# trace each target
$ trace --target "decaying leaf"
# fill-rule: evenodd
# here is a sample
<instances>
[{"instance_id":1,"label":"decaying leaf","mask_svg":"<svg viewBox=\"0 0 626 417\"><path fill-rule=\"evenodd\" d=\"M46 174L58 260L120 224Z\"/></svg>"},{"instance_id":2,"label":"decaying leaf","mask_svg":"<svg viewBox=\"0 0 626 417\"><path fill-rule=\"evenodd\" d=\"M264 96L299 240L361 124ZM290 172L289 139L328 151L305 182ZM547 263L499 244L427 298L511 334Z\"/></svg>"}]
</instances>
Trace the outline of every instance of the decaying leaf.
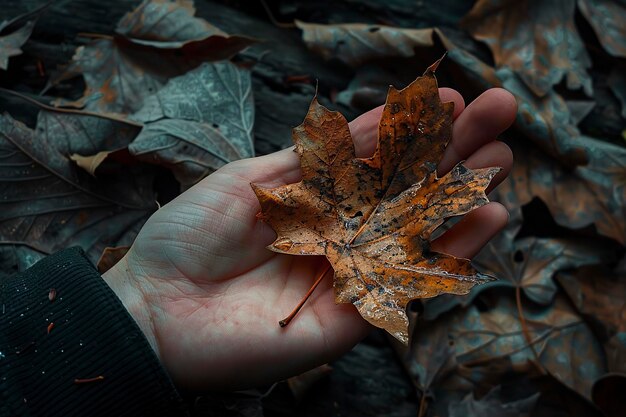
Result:
<instances>
[{"instance_id":1,"label":"decaying leaf","mask_svg":"<svg viewBox=\"0 0 626 417\"><path fill-rule=\"evenodd\" d=\"M117 34L124 36L125 40L134 44L149 46L162 49L180 49L180 54L191 54L200 55L211 60L227 59L256 41L248 37L236 35L229 35L209 23L203 19L195 17L195 8L192 0L144 0L137 8L123 17L120 21L116 29Z\"/></svg>"},{"instance_id":2,"label":"decaying leaf","mask_svg":"<svg viewBox=\"0 0 626 417\"><path fill-rule=\"evenodd\" d=\"M170 78L181 75L205 62L227 58L254 42L251 38L239 37L230 37L203 20L195 17L192 0L145 0L135 11L125 16L119 23L114 37L98 39L88 45L79 47L67 68L51 84L56 84L66 79L81 75L85 79L86 89L82 102L88 110L119 113L133 113L141 108L145 98L157 92ZM100 99L85 100L92 96Z\"/></svg>"},{"instance_id":3,"label":"decaying leaf","mask_svg":"<svg viewBox=\"0 0 626 417\"><path fill-rule=\"evenodd\" d=\"M68 158L71 153L93 153L110 139L117 139L123 135L123 130L116 131L114 136L110 136L114 128L100 123L101 130L96 129L83 131L82 135L75 135L77 126L97 127L99 123L89 120L90 116L40 111L36 129L32 130L7 115L0 116L0 175L3 179L1 190L4 199L0 204L0 242L4 245L22 245L42 254L48 254L73 245L81 246L95 263L105 246L129 245L155 207L152 185L152 174L144 168L142 172L120 172L104 181L98 181L78 167ZM76 118L85 119L77 123Z\"/></svg>"},{"instance_id":4,"label":"decaying leaf","mask_svg":"<svg viewBox=\"0 0 626 417\"><path fill-rule=\"evenodd\" d=\"M446 326L455 343L456 359L459 364L472 370L487 367L497 359L506 358L511 362L511 366L519 372L528 372L532 362L538 360L539 365L563 383L589 399L593 383L606 372L606 366L604 352L588 326L577 314L562 294L557 294L552 305L545 307L524 303L522 309L530 342L527 338L518 315L518 307L513 297L494 296L495 305L487 311L480 311L474 306L449 313L436 325ZM427 330L419 337L428 337ZM502 369L503 374L513 369Z\"/></svg>"},{"instance_id":5,"label":"decaying leaf","mask_svg":"<svg viewBox=\"0 0 626 417\"><path fill-rule=\"evenodd\" d=\"M472 393L468 394L461 402L449 404L448 409L448 417L486 417L490 416L497 417L529 417L540 395L539 393L534 394L527 398L509 402L504 402L500 395L501 387L496 387L490 391L487 395L480 399L476 399Z\"/></svg>"},{"instance_id":6,"label":"decaying leaf","mask_svg":"<svg viewBox=\"0 0 626 417\"><path fill-rule=\"evenodd\" d=\"M448 373L454 370L456 366L454 343L448 334L448 328L441 326L432 330L428 338L417 338L407 352L411 359L406 360L409 364L408 370L414 378L419 388L425 395L438 379L442 379L446 377Z\"/></svg>"},{"instance_id":7,"label":"decaying leaf","mask_svg":"<svg viewBox=\"0 0 626 417\"><path fill-rule=\"evenodd\" d=\"M307 46L327 59L336 58L354 67L358 66L365 62L373 59L398 56L407 57L415 55L415 48L433 46L433 29L403 29L377 25L357 24L346 24L332 25L314 24L296 21L296 26L303 31L303 39Z\"/></svg>"},{"instance_id":8,"label":"decaying leaf","mask_svg":"<svg viewBox=\"0 0 626 417\"><path fill-rule=\"evenodd\" d=\"M626 20L626 2L623 0L578 0L577 4L582 13L593 28L604 49L612 55L618 57L626 57L626 26L624 23Z\"/></svg>"},{"instance_id":9,"label":"decaying leaf","mask_svg":"<svg viewBox=\"0 0 626 417\"><path fill-rule=\"evenodd\" d=\"M599 340L603 343L607 358L608 371L626 374L626 301L624 295L626 291L626 273L622 271L613 271L606 267L585 267L571 272L565 271L557 275L557 279L578 311L588 320L598 336Z\"/></svg>"},{"instance_id":10,"label":"decaying leaf","mask_svg":"<svg viewBox=\"0 0 626 417\"><path fill-rule=\"evenodd\" d=\"M517 73L537 96L543 96L565 77L568 88L573 89L582 88L588 96L592 94L591 79L586 71L591 65L591 60L577 31L574 22L574 15L576 4L574 0L535 1L527 0L479 0L464 19L464 24L470 31L474 37L485 42L492 50L497 67L509 67Z\"/></svg>"},{"instance_id":11,"label":"decaying leaf","mask_svg":"<svg viewBox=\"0 0 626 417\"><path fill-rule=\"evenodd\" d=\"M157 93L146 98L142 109L130 117L145 124L142 130L129 146L129 151L139 159L151 163L163 164L171 168L179 181L186 189L213 171L229 162L254 155L252 132L254 120L254 105L249 71L240 68L229 62L206 63L182 76L172 79Z\"/></svg>"},{"instance_id":12,"label":"decaying leaf","mask_svg":"<svg viewBox=\"0 0 626 417\"><path fill-rule=\"evenodd\" d=\"M331 112L313 100L304 123L295 129L293 136L301 162L303 181L269 190L253 184L253 188L261 204L260 218L267 222L279 235L269 248L277 252L298 255L326 255L334 270L335 299L339 303L353 303L368 322L384 329L404 343L408 342L408 321L405 311L408 301L420 297L431 297L444 293L465 294L475 284L487 281L488 277L476 272L468 260L431 252L429 248L429 236L448 217L463 214L488 202L484 190L499 168L471 170L460 164L442 177L437 179L436 168L451 137L453 104L440 102L434 71L438 61L412 84L402 90L390 89L379 127L379 142L375 154L369 158L356 158L347 120L337 112Z\"/></svg>"},{"instance_id":13,"label":"decaying leaf","mask_svg":"<svg viewBox=\"0 0 626 417\"><path fill-rule=\"evenodd\" d=\"M544 201L558 224L575 229L594 224L600 234L610 237L623 244L626 240L626 149L603 141L581 135L564 99L553 91L541 98L534 97L510 69L503 69L496 72L473 56L459 49L453 49L447 54L451 61L464 70L466 76L475 81L481 88L504 87L516 95L518 102L518 114L514 129L525 138L533 140L545 153L517 140L509 143L515 156L514 166L509 178L520 204L526 204L536 196Z\"/></svg>"},{"instance_id":14,"label":"decaying leaf","mask_svg":"<svg viewBox=\"0 0 626 417\"><path fill-rule=\"evenodd\" d=\"M536 303L543 305L548 305L552 302L557 290L556 284L553 280L553 275L558 271L588 265L599 264L611 260L611 251L604 245L598 242L589 243L589 240L569 238L547 238L527 237L519 239L514 238L522 222L512 222L508 228L490 242L474 259L475 264L485 271L500 279L488 286L510 286L521 289L527 297Z\"/></svg>"},{"instance_id":15,"label":"decaying leaf","mask_svg":"<svg viewBox=\"0 0 626 417\"><path fill-rule=\"evenodd\" d=\"M35 21L28 21L18 29L8 34L2 34L3 30L7 22L0 23L0 69L6 70L8 67L8 61L10 57L22 54L21 46L27 41L30 36L35 25Z\"/></svg>"},{"instance_id":16,"label":"decaying leaf","mask_svg":"<svg viewBox=\"0 0 626 417\"><path fill-rule=\"evenodd\" d=\"M519 143L512 143L516 158L513 169L505 186L510 187L516 193L521 204L529 202L536 196L544 201L558 224L575 229L594 224L600 234L610 237L623 244L626 240L626 149L587 137L576 140L577 145L584 151L587 163L572 169L549 157L539 150L526 147L522 153Z\"/></svg>"},{"instance_id":17,"label":"decaying leaf","mask_svg":"<svg viewBox=\"0 0 626 417\"><path fill-rule=\"evenodd\" d=\"M130 246L122 246L118 247L105 247L101 255L96 264L98 271L102 274L106 272L124 257L130 248Z\"/></svg>"},{"instance_id":18,"label":"decaying leaf","mask_svg":"<svg viewBox=\"0 0 626 417\"><path fill-rule=\"evenodd\" d=\"M0 22L0 69L6 70L8 66L8 58L22 54L21 48L31 36L33 29L40 14L52 4L52 0L29 12L16 17L8 21L4 21Z\"/></svg>"},{"instance_id":19,"label":"decaying leaf","mask_svg":"<svg viewBox=\"0 0 626 417\"><path fill-rule=\"evenodd\" d=\"M20 244L19 242L15 244L0 244L0 280L12 275L12 274L22 272L27 269L46 256L46 254Z\"/></svg>"}]
</instances>

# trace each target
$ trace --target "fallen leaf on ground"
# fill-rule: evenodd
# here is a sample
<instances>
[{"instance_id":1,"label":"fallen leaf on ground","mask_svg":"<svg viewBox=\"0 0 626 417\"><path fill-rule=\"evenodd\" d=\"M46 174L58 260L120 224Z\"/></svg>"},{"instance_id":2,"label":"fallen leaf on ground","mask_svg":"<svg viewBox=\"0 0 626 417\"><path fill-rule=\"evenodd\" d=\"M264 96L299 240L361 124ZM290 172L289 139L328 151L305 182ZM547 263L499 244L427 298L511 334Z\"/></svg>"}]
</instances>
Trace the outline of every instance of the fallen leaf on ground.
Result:
<instances>
[{"instance_id":1,"label":"fallen leaf on ground","mask_svg":"<svg viewBox=\"0 0 626 417\"><path fill-rule=\"evenodd\" d=\"M277 252L296 255L325 255L335 270L334 285L336 303L353 303L364 318L372 324L385 330L404 343L408 343L408 321L405 310L408 300L423 297L431 297L444 293L465 294L475 285L491 279L473 269L469 260L431 252L429 246L430 235L447 218L466 213L488 202L484 190L500 168L471 170L459 164L441 178L437 178L436 168L451 137L453 103L441 103L434 74L438 61L425 74L403 90L390 89L379 127L378 148L371 158L356 158L347 120L337 112L330 112L314 99L303 124L296 128L293 135L301 162L303 181L268 190L253 184L253 188L261 204L260 218L269 224L279 236L269 248Z\"/></svg>"},{"instance_id":2,"label":"fallen leaf on ground","mask_svg":"<svg viewBox=\"0 0 626 417\"><path fill-rule=\"evenodd\" d=\"M296 21L296 26L303 31L303 40L310 49L318 53L326 59L336 58L354 67L373 59L398 56L407 57L415 55L415 48L433 46L433 29L404 29L378 25L356 24L343 24L333 25L315 24Z\"/></svg>"},{"instance_id":3,"label":"fallen leaf on ground","mask_svg":"<svg viewBox=\"0 0 626 417\"><path fill-rule=\"evenodd\" d=\"M482 270L498 278L498 281L488 284L489 287L502 286L509 286L520 289L527 297L536 303L543 305L550 305L557 291L557 286L553 279L554 274L558 271L583 266L603 263L611 260L611 250L601 243L591 241L587 239L563 238L549 238L527 237L518 239L514 238L521 224L521 220L511 225L488 243L474 259L475 264Z\"/></svg>"},{"instance_id":4,"label":"fallen leaf on ground","mask_svg":"<svg viewBox=\"0 0 626 417\"><path fill-rule=\"evenodd\" d=\"M79 47L67 68L50 83L55 85L64 80L81 75L84 79L86 86L83 98L77 101L89 110L127 114L139 111L145 98L157 92L171 78L181 75L207 61L226 59L253 43L252 39L244 37L231 37L203 20L193 16L195 10L191 1L183 0L146 0L134 11L124 17L118 24L115 37L104 36L85 46ZM88 97L101 97L92 100Z\"/></svg>"},{"instance_id":5,"label":"fallen leaf on ground","mask_svg":"<svg viewBox=\"0 0 626 417\"><path fill-rule=\"evenodd\" d=\"M606 51L612 55L618 57L626 57L626 26L624 23L626 20L626 2L623 0L577 0L578 7L593 29L600 42Z\"/></svg>"},{"instance_id":6,"label":"fallen leaf on ground","mask_svg":"<svg viewBox=\"0 0 626 417\"><path fill-rule=\"evenodd\" d=\"M250 72L229 62L206 63L182 76L171 79L159 92L146 98L142 109L130 118L145 124L142 130L129 146L130 153L144 162L161 164L169 167L183 187L187 188L215 170L231 161L254 156L252 132L254 121L254 108Z\"/></svg>"},{"instance_id":7,"label":"fallen leaf on ground","mask_svg":"<svg viewBox=\"0 0 626 417\"><path fill-rule=\"evenodd\" d=\"M626 301L624 295L626 291L626 273L622 271L613 271L606 267L587 267L572 271L565 271L557 275L557 279L578 311L589 321L604 346L607 357L608 371L626 374Z\"/></svg>"},{"instance_id":8,"label":"fallen leaf on ground","mask_svg":"<svg viewBox=\"0 0 626 417\"><path fill-rule=\"evenodd\" d=\"M568 89L583 89L589 97L592 93L591 79L586 70L591 67L591 60L577 31L574 22L575 0L538 1L524 0L479 0L465 18L463 23L475 38L486 42L493 53L496 67L507 66L517 73L537 96L543 96L565 77Z\"/></svg>"},{"instance_id":9,"label":"fallen leaf on ground","mask_svg":"<svg viewBox=\"0 0 626 417\"><path fill-rule=\"evenodd\" d=\"M537 196L545 202L556 222L561 225L575 229L594 224L599 234L612 238L624 245L626 241L626 149L615 145L588 137L575 138L573 147L582 150L587 163L572 168L560 163L537 149L524 146L518 142L511 142L515 158L514 166L504 186L509 187L515 192L521 204L526 204Z\"/></svg>"},{"instance_id":10,"label":"fallen leaf on ground","mask_svg":"<svg viewBox=\"0 0 626 417\"><path fill-rule=\"evenodd\" d=\"M46 256L46 254L18 243L13 244L7 243L6 244L0 243L0 280L8 277L15 273L22 272L27 269Z\"/></svg>"},{"instance_id":11,"label":"fallen leaf on ground","mask_svg":"<svg viewBox=\"0 0 626 417\"><path fill-rule=\"evenodd\" d=\"M427 395L431 387L435 385L436 381L443 379L451 372L455 370L456 366L454 343L448 333L448 329L444 326L434 327L428 334L428 337L419 337L414 339L414 341L407 351L404 359L407 364L407 369L414 379L422 392L422 395Z\"/></svg>"},{"instance_id":12,"label":"fallen leaf on ground","mask_svg":"<svg viewBox=\"0 0 626 417\"><path fill-rule=\"evenodd\" d=\"M510 218L507 227L499 232L473 259L474 264L482 271L499 279L478 287L474 287L470 293L462 297L446 295L424 301L424 320L433 320L442 314L458 306L467 307L482 292L495 288L514 288L536 303L542 305L550 305L557 291L557 285L553 278L557 272L583 266L600 264L615 260L610 246L603 242L574 238L541 238L532 236L516 239L522 223L520 204L514 191L508 187L514 179L510 179L500 185L497 191L490 195L490 199L501 203L510 210Z\"/></svg>"},{"instance_id":13,"label":"fallen leaf on ground","mask_svg":"<svg viewBox=\"0 0 626 417\"><path fill-rule=\"evenodd\" d=\"M565 101L562 97L553 91L541 98L536 98L509 68L495 71L472 55L454 47L446 56L463 71L462 75L482 89L492 87L505 87L515 95L518 102L518 115L514 126L517 133L534 141L541 149L530 147L519 139L508 143L515 155L513 168L507 180L511 183L521 206L537 196L547 204L554 219L560 225L575 229L594 224L600 234L610 237L623 244L626 240L626 149L588 136L581 135Z\"/></svg>"},{"instance_id":14,"label":"fallen leaf on ground","mask_svg":"<svg viewBox=\"0 0 626 417\"><path fill-rule=\"evenodd\" d=\"M0 22L0 69L8 69L8 61L10 57L22 54L21 47L24 45L31 35L39 15L51 5L53 1L50 1L29 12L18 16L8 21L4 21Z\"/></svg>"},{"instance_id":15,"label":"fallen leaf on ground","mask_svg":"<svg viewBox=\"0 0 626 417\"><path fill-rule=\"evenodd\" d=\"M500 387L496 387L490 391L487 395L477 400L472 393L468 394L461 402L448 404L448 417L529 417L540 395L539 393L534 394L529 397L524 399L506 402L500 397Z\"/></svg>"},{"instance_id":16,"label":"fallen leaf on ground","mask_svg":"<svg viewBox=\"0 0 626 417\"><path fill-rule=\"evenodd\" d=\"M192 0L144 0L137 8L123 17L116 28L116 33L123 36L130 43L164 49L180 49L179 53L201 55L211 60L227 59L257 41L248 37L236 35L229 35L209 23L204 19L195 17L195 8Z\"/></svg>"},{"instance_id":17,"label":"fallen leaf on ground","mask_svg":"<svg viewBox=\"0 0 626 417\"><path fill-rule=\"evenodd\" d=\"M8 61L10 57L22 54L21 46L27 41L31 34L35 24L35 21L28 21L20 28L9 34L4 35L0 35L0 69L6 70L8 67ZM2 25L0 25L0 34L2 31Z\"/></svg>"},{"instance_id":18,"label":"fallen leaf on ground","mask_svg":"<svg viewBox=\"0 0 626 417\"><path fill-rule=\"evenodd\" d=\"M118 247L105 247L101 255L96 264L96 266L100 274L102 274L106 272L124 257L130 248L130 246L122 246Z\"/></svg>"},{"instance_id":19,"label":"fallen leaf on ground","mask_svg":"<svg viewBox=\"0 0 626 417\"><path fill-rule=\"evenodd\" d=\"M0 242L4 245L21 245L41 254L49 254L67 247L77 245L82 247L93 262L97 261L105 246L129 245L156 206L152 187L153 175L145 167L140 171L121 171L99 182L68 159L72 153L94 153L108 141L123 138L123 129L117 130L111 125L117 123L106 120L94 121L97 116L57 113L40 111L36 129L31 129L7 115L0 116L0 175L3 179L2 192L4 198L0 212ZM101 129L86 130L76 136L78 126L100 127Z\"/></svg>"},{"instance_id":20,"label":"fallen leaf on ground","mask_svg":"<svg viewBox=\"0 0 626 417\"><path fill-rule=\"evenodd\" d=\"M437 324L447 326L455 343L456 359L459 364L472 370L488 366L497 359L508 358L516 371L527 372L534 367L530 362L535 362L564 384L590 399L592 384L606 372L606 360L602 347L586 323L578 315L569 302L562 294L558 293L550 307L538 306L528 302L523 303L521 309L525 322L525 327L519 318L519 309L514 297L505 297L498 293L494 300L495 305L487 311L480 311L473 305L466 309L456 310L445 316Z\"/></svg>"}]
</instances>

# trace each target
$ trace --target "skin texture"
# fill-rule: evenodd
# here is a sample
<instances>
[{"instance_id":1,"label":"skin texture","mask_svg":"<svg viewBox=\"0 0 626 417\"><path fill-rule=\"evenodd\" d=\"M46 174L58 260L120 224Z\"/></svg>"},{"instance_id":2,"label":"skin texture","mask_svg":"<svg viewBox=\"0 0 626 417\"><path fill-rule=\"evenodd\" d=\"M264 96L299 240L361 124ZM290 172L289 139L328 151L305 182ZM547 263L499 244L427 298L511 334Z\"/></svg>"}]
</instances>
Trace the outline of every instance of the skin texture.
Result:
<instances>
[{"instance_id":1,"label":"skin texture","mask_svg":"<svg viewBox=\"0 0 626 417\"><path fill-rule=\"evenodd\" d=\"M300 181L299 159L291 148L270 155L238 161L223 167L156 212L145 225L127 255L103 277L120 298L140 327L175 383L182 388L200 390L218 390L239 389L280 380L334 359L351 348L367 334L370 328L351 304L335 305L330 273L289 326L280 329L277 322L290 312L327 265L324 257L278 255L265 248L276 238L270 227L255 218L261 207L249 183L273 187ZM470 168L497 166L504 168L494 179L491 188L504 179L512 165L512 153L506 145L494 139L514 121L517 106L512 95L501 89L488 90L465 108L462 97L455 90L440 88L441 100L455 102L455 120L452 140L438 169L442 175L463 159ZM507 223L508 215L504 207L496 203L490 203L474 211L433 243L433 249L459 257L472 257ZM375 149L378 123L382 110L380 106L349 123L358 157L368 157Z\"/></svg>"}]
</instances>

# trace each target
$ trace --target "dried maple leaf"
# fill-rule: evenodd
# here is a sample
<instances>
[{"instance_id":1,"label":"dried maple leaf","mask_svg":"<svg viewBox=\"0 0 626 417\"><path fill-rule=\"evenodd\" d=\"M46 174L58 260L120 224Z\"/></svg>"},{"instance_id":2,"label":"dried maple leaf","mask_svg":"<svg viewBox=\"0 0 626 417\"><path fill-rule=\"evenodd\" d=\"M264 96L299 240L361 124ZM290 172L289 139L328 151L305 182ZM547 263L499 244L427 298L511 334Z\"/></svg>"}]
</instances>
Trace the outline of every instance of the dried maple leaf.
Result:
<instances>
[{"instance_id":1,"label":"dried maple leaf","mask_svg":"<svg viewBox=\"0 0 626 417\"><path fill-rule=\"evenodd\" d=\"M183 74L207 61L226 59L253 43L253 39L236 35L230 36L202 19L194 16L193 2L188 0L145 0L137 9L127 15L117 24L115 37L105 36L77 49L72 61L58 77L51 81L51 85L79 75L84 78L86 86L84 97L77 102L61 102L62 105L84 105L86 109L104 112L130 113L140 110L145 98L157 92L169 79ZM87 99L93 97L100 99Z\"/></svg>"},{"instance_id":2,"label":"dried maple leaf","mask_svg":"<svg viewBox=\"0 0 626 417\"><path fill-rule=\"evenodd\" d=\"M464 19L464 24L475 38L484 41L492 50L497 67L507 66L516 71L537 96L542 96L551 90L552 86L558 83L565 77L569 89L583 88L587 95L591 95L592 91L591 79L586 71L591 65L591 60L577 31L574 22L575 0L542 1L479 0Z\"/></svg>"},{"instance_id":3,"label":"dried maple leaf","mask_svg":"<svg viewBox=\"0 0 626 417\"><path fill-rule=\"evenodd\" d=\"M303 31L303 39L309 48L323 56L325 59L336 58L352 66L356 67L367 61L379 58L402 56L407 57L414 56L416 48L433 46L433 29L405 29L386 26L362 24L345 24L333 25L315 24L296 21L296 26Z\"/></svg>"},{"instance_id":4,"label":"dried maple leaf","mask_svg":"<svg viewBox=\"0 0 626 417\"><path fill-rule=\"evenodd\" d=\"M557 279L578 311L589 321L604 346L607 359L607 367L609 372L620 373L626 375L626 319L626 301L623 296L626 292L626 270L611 270L607 266L601 267L585 267L572 271L565 271L557 275Z\"/></svg>"},{"instance_id":5,"label":"dried maple leaf","mask_svg":"<svg viewBox=\"0 0 626 417\"><path fill-rule=\"evenodd\" d=\"M535 362L567 386L589 399L593 383L606 372L606 359L601 346L589 327L562 294L558 293L551 306L544 307L525 302L522 307L526 330L518 317L519 307L513 298L500 295L494 298L495 305L489 311L479 311L474 305L445 317L449 321L449 331L455 343L457 362L461 365L473 369L488 365L498 358L508 358L517 371L531 368L530 362ZM419 337L429 337L427 332ZM440 321L436 325L447 325Z\"/></svg>"},{"instance_id":6,"label":"dried maple leaf","mask_svg":"<svg viewBox=\"0 0 626 417\"><path fill-rule=\"evenodd\" d=\"M622 147L582 135L575 125L576 121L562 97L553 91L540 98L533 95L525 85L508 67L495 71L470 54L457 48L449 51L448 56L454 65L458 66L459 74L481 90L492 87L504 87L515 95L518 103L518 116L514 126L516 132L534 141L545 153L538 149L529 147L524 141L510 142L515 158L515 164L509 178L520 204L525 204L537 195L547 204L556 222L560 225L575 229L595 224L599 233L612 238L623 244L626 240L626 150Z\"/></svg>"},{"instance_id":7,"label":"dried maple leaf","mask_svg":"<svg viewBox=\"0 0 626 417\"><path fill-rule=\"evenodd\" d=\"M583 151L587 162L573 169L546 155L539 150L522 145L516 141L510 143L516 158L510 177L504 186L515 192L521 204L526 204L536 196L544 201L558 224L575 229L594 224L599 234L610 237L623 244L626 242L626 150L622 147L588 137L575 138L577 146Z\"/></svg>"},{"instance_id":8,"label":"dried maple leaf","mask_svg":"<svg viewBox=\"0 0 626 417\"><path fill-rule=\"evenodd\" d=\"M278 233L277 240L268 248L281 253L299 255L325 255L334 269L335 300L339 303L353 303L364 318L374 325L384 329L404 343L408 342L408 321L405 310L408 301L420 297L432 297L443 293L466 294L472 286L490 279L475 271L468 260L431 252L429 248L429 236L448 217L463 214L488 202L484 190L499 168L469 170L460 164L442 177L437 177L436 168L451 137L453 104L440 102L435 75L436 63L419 78L403 90L390 89L379 127L379 140L376 152L369 158L356 158L347 121L340 113L328 111L314 99L303 124L293 130L293 138L300 158L303 178L301 182L272 189L252 185L261 205L260 217Z\"/></svg>"}]
</instances>

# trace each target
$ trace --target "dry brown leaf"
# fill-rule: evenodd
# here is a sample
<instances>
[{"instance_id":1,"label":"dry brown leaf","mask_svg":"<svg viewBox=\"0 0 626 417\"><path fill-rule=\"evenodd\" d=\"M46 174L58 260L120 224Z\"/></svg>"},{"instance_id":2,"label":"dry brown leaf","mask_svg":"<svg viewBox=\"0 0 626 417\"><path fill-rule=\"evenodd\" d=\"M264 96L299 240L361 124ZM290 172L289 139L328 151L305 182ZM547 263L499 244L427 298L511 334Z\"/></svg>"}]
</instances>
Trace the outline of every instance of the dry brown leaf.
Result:
<instances>
[{"instance_id":1,"label":"dry brown leaf","mask_svg":"<svg viewBox=\"0 0 626 417\"><path fill-rule=\"evenodd\" d=\"M307 23L300 21L296 21L296 26L303 31L303 39L309 48L321 55L326 59L336 58L350 65L355 67L373 59L398 56L407 57L415 55L415 49L421 47L433 47L433 29L404 29L379 25L359 24L346 24L330 25Z\"/></svg>"},{"instance_id":2,"label":"dry brown leaf","mask_svg":"<svg viewBox=\"0 0 626 417\"><path fill-rule=\"evenodd\" d=\"M98 271L102 274L106 272L124 257L130 248L130 246L121 246L117 247L105 247L97 263L97 267Z\"/></svg>"},{"instance_id":3,"label":"dry brown leaf","mask_svg":"<svg viewBox=\"0 0 626 417\"><path fill-rule=\"evenodd\" d=\"M372 324L385 330L404 343L408 343L408 320L405 309L410 300L422 297L431 297L444 293L465 294L476 284L490 279L474 270L469 260L431 252L429 246L430 235L448 217L464 214L488 202L484 190L499 168L470 170L460 164L442 177L437 179L436 168L451 137L453 118L453 103L441 103L434 73L439 60L420 77L402 91L390 88L379 128L379 141L377 150L371 158L356 158L347 121L340 113L330 111L314 100L302 125L293 130L296 152L300 155L303 181L269 190L252 184L263 209L260 215L279 235L269 249L281 253L299 255L326 255L335 272L334 283L336 303L354 303L364 318Z\"/></svg>"},{"instance_id":4,"label":"dry brown leaf","mask_svg":"<svg viewBox=\"0 0 626 417\"><path fill-rule=\"evenodd\" d=\"M88 110L126 114L138 111L143 105L144 99L160 90L171 78L180 76L197 67L204 62L227 59L256 41L250 38L236 35L229 35L202 19L194 16L195 11L192 0L145 0L136 9L124 16L118 24L113 37L103 36L84 46L77 48L72 60L62 73L50 81L50 86L77 76L83 76L86 87L83 98L75 101L60 101L55 104L65 106L84 106Z\"/></svg>"},{"instance_id":5,"label":"dry brown leaf","mask_svg":"<svg viewBox=\"0 0 626 417\"><path fill-rule=\"evenodd\" d=\"M578 33L574 22L575 2L571 0L539 1L524 0L520 1L508 0L479 0L464 19L464 25L476 39L485 41L493 53L496 67L509 67L518 74L537 96L543 96L565 77L568 89L582 88L589 97L592 92L591 79L586 70L591 67L591 60Z\"/></svg>"},{"instance_id":6,"label":"dry brown leaf","mask_svg":"<svg viewBox=\"0 0 626 417\"><path fill-rule=\"evenodd\" d=\"M94 155L90 155L86 156L74 153L69 156L70 159L75 162L80 167L86 171L93 176L95 176L95 172L98 167L108 156L112 151L100 151Z\"/></svg>"}]
</instances>

